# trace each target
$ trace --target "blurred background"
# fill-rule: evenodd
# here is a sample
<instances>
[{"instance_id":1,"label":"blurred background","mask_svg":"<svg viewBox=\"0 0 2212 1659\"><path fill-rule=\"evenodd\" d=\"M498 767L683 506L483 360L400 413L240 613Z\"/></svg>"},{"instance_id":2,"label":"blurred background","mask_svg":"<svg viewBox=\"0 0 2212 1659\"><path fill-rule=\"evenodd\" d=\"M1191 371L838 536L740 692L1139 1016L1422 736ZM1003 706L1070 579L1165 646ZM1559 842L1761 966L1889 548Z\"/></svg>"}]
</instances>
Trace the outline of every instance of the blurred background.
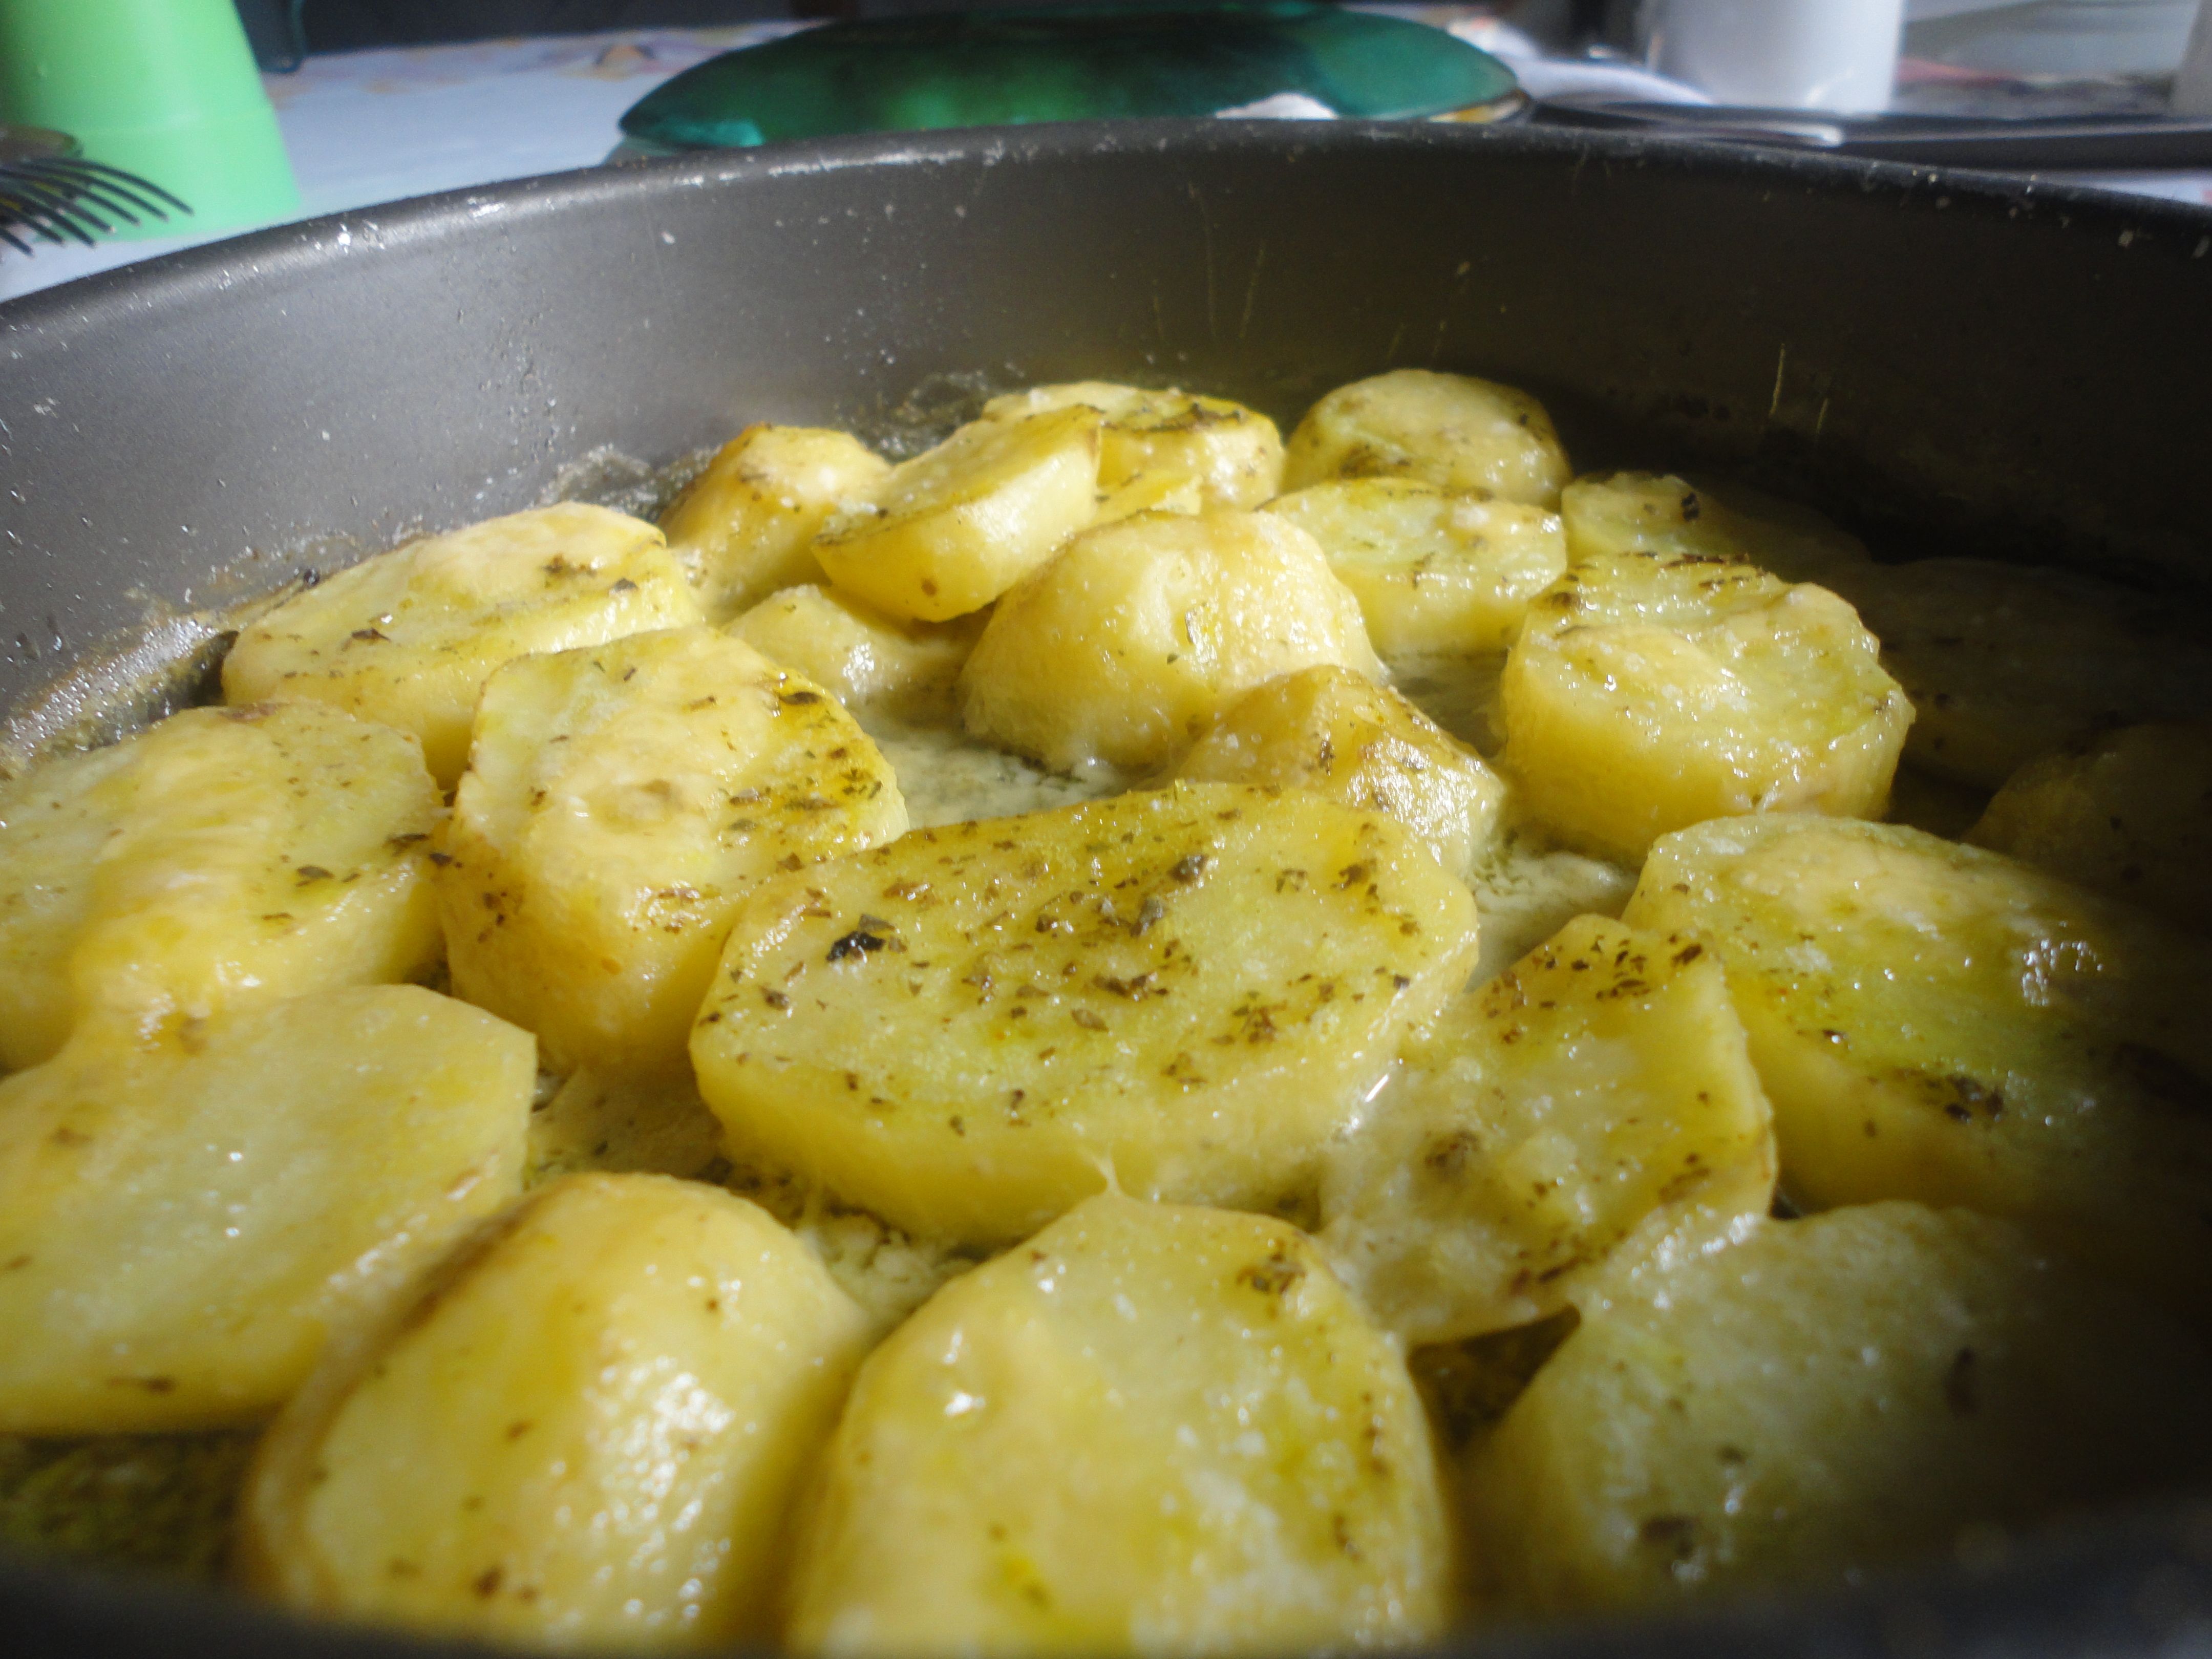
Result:
<instances>
[{"instance_id":1,"label":"blurred background","mask_svg":"<svg viewBox=\"0 0 2212 1659\"><path fill-rule=\"evenodd\" d=\"M0 0L0 112L15 149L0 144L0 179L17 160L22 127L62 131L82 159L122 167L191 206L186 216L156 192L109 198L123 210L92 227L1 216L0 299L254 226L602 162L624 145L623 113L686 70L830 23L851 28L973 10L970 0ZM2198 203L2212 203L2212 0L1486 0L1385 3L1334 9L1423 27L1497 57L1520 91L1455 117L1634 125L1656 137L1794 143L1911 159L1947 159ZM2061 145L1924 157L1881 144L1922 122L2106 123L2104 149ZM1374 112L1333 106L1294 76L1273 96L1206 102L1194 68L1188 112L1323 118ZM1122 9L1171 5L1187 33L1237 9L1226 0L1116 0ZM959 53L941 43L928 74L957 81ZM1163 55L1178 51L1173 28L1155 33ZM659 102L704 84L693 75Z\"/></svg>"}]
</instances>

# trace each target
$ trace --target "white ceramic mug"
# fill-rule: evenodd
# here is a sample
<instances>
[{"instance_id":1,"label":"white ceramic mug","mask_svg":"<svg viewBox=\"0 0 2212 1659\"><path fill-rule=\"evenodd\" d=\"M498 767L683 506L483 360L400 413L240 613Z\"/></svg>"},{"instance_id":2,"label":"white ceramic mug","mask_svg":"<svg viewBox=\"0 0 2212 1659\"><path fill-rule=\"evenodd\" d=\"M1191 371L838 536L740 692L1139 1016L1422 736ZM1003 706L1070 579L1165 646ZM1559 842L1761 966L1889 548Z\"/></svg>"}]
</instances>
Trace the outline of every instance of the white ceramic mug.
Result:
<instances>
[{"instance_id":1,"label":"white ceramic mug","mask_svg":"<svg viewBox=\"0 0 2212 1659\"><path fill-rule=\"evenodd\" d=\"M1639 31L1649 64L1658 72L1698 87L1724 103L1856 112L1880 111L1891 101L1902 27L1903 0L1645 0L1639 11Z\"/></svg>"}]
</instances>

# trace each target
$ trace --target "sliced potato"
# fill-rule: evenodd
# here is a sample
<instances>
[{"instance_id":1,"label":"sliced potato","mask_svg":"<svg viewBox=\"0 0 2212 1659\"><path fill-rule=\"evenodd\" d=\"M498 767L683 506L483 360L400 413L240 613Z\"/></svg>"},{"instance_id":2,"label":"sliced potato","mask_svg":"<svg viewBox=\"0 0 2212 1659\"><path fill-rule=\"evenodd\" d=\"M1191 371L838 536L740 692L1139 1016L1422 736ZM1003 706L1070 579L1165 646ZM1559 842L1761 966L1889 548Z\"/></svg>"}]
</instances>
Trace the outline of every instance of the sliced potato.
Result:
<instances>
[{"instance_id":1,"label":"sliced potato","mask_svg":"<svg viewBox=\"0 0 2212 1659\"><path fill-rule=\"evenodd\" d=\"M2212 1118L2203 1110L2212 1075L2212 1033L2202 1016L2212 963L2202 942L2005 858L1899 827L1793 816L1714 821L1658 842L1625 915L1630 925L1696 936L1720 955L1776 1120L1784 1188L1802 1206L1821 1207L1895 1197L1967 1206L2016 1219L2052 1245L2120 1271L2184 1303L2212 1297Z\"/></svg>"},{"instance_id":2,"label":"sliced potato","mask_svg":"<svg viewBox=\"0 0 2212 1659\"><path fill-rule=\"evenodd\" d=\"M924 712L944 704L981 629L981 617L935 624L902 622L834 589L808 584L785 589L763 600L730 624L728 631L781 666L827 690L848 708Z\"/></svg>"},{"instance_id":3,"label":"sliced potato","mask_svg":"<svg viewBox=\"0 0 2212 1659\"><path fill-rule=\"evenodd\" d=\"M419 1300L381 1338L323 1368L273 1427L247 1483L241 1551L249 1583L297 1608L545 1647L690 1649L771 1638L791 1506L799 1481L827 1437L864 1346L865 1318L799 1241L754 1205L708 1187L652 1176L574 1176L543 1188L436 1276Z\"/></svg>"},{"instance_id":4,"label":"sliced potato","mask_svg":"<svg viewBox=\"0 0 2212 1659\"><path fill-rule=\"evenodd\" d=\"M337 573L273 609L240 632L222 665L223 693L233 704L283 696L319 699L416 736L432 775L450 788L465 767L476 699L493 669L516 656L603 642L639 630L698 623L702 615L682 571L653 526L599 507L571 503L508 515L422 540Z\"/></svg>"},{"instance_id":5,"label":"sliced potato","mask_svg":"<svg viewBox=\"0 0 2212 1659\"><path fill-rule=\"evenodd\" d=\"M1402 1051L1407 1069L1370 1123L1334 1152L1322 1189L1323 1243L1382 1324L1410 1344L1456 1340L1545 1318L1578 1299L1594 1273L1632 1234L1723 1240L1757 1222L1771 1207L1777 1168L1768 1109L1716 957L1692 940L1644 933L1595 916L1581 918L1489 985L1456 999Z\"/></svg>"},{"instance_id":6,"label":"sliced potato","mask_svg":"<svg viewBox=\"0 0 2212 1659\"><path fill-rule=\"evenodd\" d=\"M822 1498L800 1547L790 1640L799 1650L829 1654L1276 1653L1406 1645L1441 1635L1452 1599L1444 1515L1421 1407L1397 1352L1364 1319L1302 1234L1272 1218L1098 1196L1031 1240L943 1290L866 1362L832 1446Z\"/></svg>"},{"instance_id":7,"label":"sliced potato","mask_svg":"<svg viewBox=\"0 0 2212 1659\"><path fill-rule=\"evenodd\" d=\"M1091 522L1097 505L1102 416L1088 405L1073 404L1014 421L980 420L962 428L943 443L894 469L873 490L830 517L812 547L816 557L837 587L899 618L943 622L981 609L1047 559L1067 537Z\"/></svg>"},{"instance_id":8,"label":"sliced potato","mask_svg":"<svg viewBox=\"0 0 2212 1659\"><path fill-rule=\"evenodd\" d=\"M458 792L438 882L455 994L537 1032L548 1063L558 1072L585 1064L660 1075L683 1073L687 1036L744 890L763 876L899 836L908 826L903 803L887 763L840 705L809 682L785 672L740 640L702 628L639 634L603 646L522 659L497 671L484 690L470 768Z\"/></svg>"},{"instance_id":9,"label":"sliced potato","mask_svg":"<svg viewBox=\"0 0 2212 1659\"><path fill-rule=\"evenodd\" d=\"M878 485L891 467L847 432L757 422L727 442L661 517L670 550L684 570L709 622L724 623L781 589L819 580L822 573L811 550L812 540L833 511Z\"/></svg>"},{"instance_id":10,"label":"sliced potato","mask_svg":"<svg viewBox=\"0 0 2212 1659\"><path fill-rule=\"evenodd\" d=\"M2212 656L2201 621L2166 601L2067 573L1968 559L1938 559L1837 574L1835 583L1882 642L1884 665L1910 695L1919 714L1906 749L1910 759L1939 775L1991 790L2037 756L2087 742L2100 730L2118 725L2195 719L2212 714Z\"/></svg>"},{"instance_id":11,"label":"sliced potato","mask_svg":"<svg viewBox=\"0 0 2212 1659\"><path fill-rule=\"evenodd\" d=\"M1313 538L1282 518L1224 510L1196 516L1149 514L1091 530L1008 594L996 608L961 677L963 715L969 732L1065 771L1158 766L1174 759L1236 696L1277 675L1324 663L1380 675L1354 597L1332 574Z\"/></svg>"},{"instance_id":12,"label":"sliced potato","mask_svg":"<svg viewBox=\"0 0 2212 1659\"><path fill-rule=\"evenodd\" d=\"M1624 1296L1585 1317L1474 1455L1465 1475L1475 1557L1495 1600L1530 1613L1666 1603L1709 1591L1855 1583L1860 1571L1918 1553L1946 1553L1966 1528L2030 1524L2061 1510L2201 1480L2212 1463L2203 1401L2212 1385L2212 1360L2200 1342L2130 1292L2043 1257L2014 1227L1974 1214L1890 1202L1765 1226L1745 1243L1684 1260L1641 1295Z\"/></svg>"},{"instance_id":13,"label":"sliced potato","mask_svg":"<svg viewBox=\"0 0 2212 1659\"><path fill-rule=\"evenodd\" d=\"M817 1178L833 1192L918 1236L989 1241L1015 1239L1109 1184L1146 1196L1259 1206L1280 1196L1313 1170L1321 1146L1389 1069L1400 1036L1462 982L1476 946L1472 899L1399 824L1310 794L1204 783L1042 813L916 832L888 847L769 881L746 897L691 1045L702 1092L729 1130L733 1151Z\"/></svg>"},{"instance_id":14,"label":"sliced potato","mask_svg":"<svg viewBox=\"0 0 2212 1659\"><path fill-rule=\"evenodd\" d=\"M1576 563L1626 555L1744 562L1792 582L1810 581L1833 587L1835 578L1872 569L1864 544L1817 513L1741 486L1727 485L1720 492L1672 475L1622 472L1583 477L1565 488L1560 505L1569 557Z\"/></svg>"},{"instance_id":15,"label":"sliced potato","mask_svg":"<svg viewBox=\"0 0 2212 1659\"><path fill-rule=\"evenodd\" d=\"M1972 842L2023 860L2069 880L2201 927L2212 923L2212 723L2135 726L2110 734L2080 751L2049 756L2030 763L2008 781L1967 835Z\"/></svg>"},{"instance_id":16,"label":"sliced potato","mask_svg":"<svg viewBox=\"0 0 2212 1659\"><path fill-rule=\"evenodd\" d=\"M1078 382L1037 386L990 399L982 411L986 420L1013 421L1042 412L1079 405L1097 410L1103 416L1098 485L1102 494L1117 500L1136 487L1164 496L1179 479L1196 486L1197 501L1184 511L1211 507L1253 508L1279 492L1283 468L1283 446L1275 423L1254 410L1225 399L1102 382Z\"/></svg>"},{"instance_id":17,"label":"sliced potato","mask_svg":"<svg viewBox=\"0 0 2212 1659\"><path fill-rule=\"evenodd\" d=\"M1094 526L1115 521L1144 512L1199 513L1205 508L1204 493L1196 480L1181 474L1163 470L1139 474L1111 489L1100 489L1091 521Z\"/></svg>"},{"instance_id":18,"label":"sliced potato","mask_svg":"<svg viewBox=\"0 0 2212 1659\"><path fill-rule=\"evenodd\" d=\"M1358 597L1371 641L1382 654L1472 654L1507 649L1516 636L1531 602L1565 571L1567 550L1559 517L1540 507L1497 499L1485 491L1455 492L1407 478L1366 477L1324 481L1278 498L1265 509L1297 524L1319 543L1334 572Z\"/></svg>"},{"instance_id":19,"label":"sliced potato","mask_svg":"<svg viewBox=\"0 0 2212 1659\"><path fill-rule=\"evenodd\" d=\"M1248 783L1315 790L1346 806L1389 814L1431 847L1448 870L1465 878L1488 848L1505 793L1504 782L1474 752L1455 742L1399 695L1346 668L1317 666L1265 682L1223 710L1178 767L1176 775L1184 780Z\"/></svg>"},{"instance_id":20,"label":"sliced potato","mask_svg":"<svg viewBox=\"0 0 2212 1659\"><path fill-rule=\"evenodd\" d=\"M1500 694L1506 741L1502 758L1532 814L1580 850L1634 861L1657 836L1711 817L1758 812L1808 811L1843 816L1880 816L1914 710L1879 664L1877 643L1845 603L1820 586L1789 585L1748 565L1701 555L1636 552L1583 561L1538 601L1508 659Z\"/></svg>"},{"instance_id":21,"label":"sliced potato","mask_svg":"<svg viewBox=\"0 0 2212 1659\"><path fill-rule=\"evenodd\" d=\"M1535 398L1518 390L1474 377L1403 368L1352 383L1326 394L1302 419L1287 444L1283 488L1292 491L1335 477L1404 477L1455 491L1486 490L1508 501L1555 509L1571 471L1548 414Z\"/></svg>"},{"instance_id":22,"label":"sliced potato","mask_svg":"<svg viewBox=\"0 0 2212 1659\"><path fill-rule=\"evenodd\" d=\"M81 1018L101 1011L148 1023L203 1017L231 1002L416 975L434 965L439 948L428 847L441 805L414 739L318 702L296 700L225 710L189 709L113 746L51 762L0 786L0 1066L21 1069L52 1057Z\"/></svg>"},{"instance_id":23,"label":"sliced potato","mask_svg":"<svg viewBox=\"0 0 2212 1659\"><path fill-rule=\"evenodd\" d=\"M137 1042L130 1031L88 1024L53 1060L0 1081L0 1432L54 1434L147 1431L250 1422L278 1405L304 1378L331 1325L519 1191L535 1066L528 1034L418 987L343 988L237 1009Z\"/></svg>"}]
</instances>

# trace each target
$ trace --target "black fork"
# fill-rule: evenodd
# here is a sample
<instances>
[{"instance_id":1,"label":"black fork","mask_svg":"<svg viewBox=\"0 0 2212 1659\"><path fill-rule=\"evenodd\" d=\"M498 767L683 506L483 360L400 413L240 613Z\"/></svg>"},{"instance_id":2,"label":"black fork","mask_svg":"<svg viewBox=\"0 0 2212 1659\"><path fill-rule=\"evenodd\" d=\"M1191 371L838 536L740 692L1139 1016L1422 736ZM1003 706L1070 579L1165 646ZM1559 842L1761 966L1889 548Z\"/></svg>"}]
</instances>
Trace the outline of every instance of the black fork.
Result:
<instances>
[{"instance_id":1,"label":"black fork","mask_svg":"<svg viewBox=\"0 0 2212 1659\"><path fill-rule=\"evenodd\" d=\"M67 135L36 128L0 126L0 240L27 256L36 250L32 236L58 246L70 240L90 247L95 234L112 234L115 218L134 226L143 222L142 213L166 223L173 211L188 216L192 210L177 197L136 174L76 155L77 143Z\"/></svg>"}]
</instances>

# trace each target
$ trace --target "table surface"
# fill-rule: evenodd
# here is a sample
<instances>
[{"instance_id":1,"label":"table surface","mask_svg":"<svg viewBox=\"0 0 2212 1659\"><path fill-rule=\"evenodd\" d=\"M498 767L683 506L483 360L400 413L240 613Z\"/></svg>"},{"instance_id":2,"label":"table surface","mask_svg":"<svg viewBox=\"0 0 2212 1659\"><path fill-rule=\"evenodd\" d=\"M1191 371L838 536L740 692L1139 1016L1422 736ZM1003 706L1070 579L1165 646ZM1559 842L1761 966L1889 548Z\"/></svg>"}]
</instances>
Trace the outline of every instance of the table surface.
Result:
<instances>
[{"instance_id":1,"label":"table surface","mask_svg":"<svg viewBox=\"0 0 2212 1659\"><path fill-rule=\"evenodd\" d=\"M658 83L716 53L804 27L784 22L707 28L632 30L586 35L312 56L295 73L264 77L308 216L467 186L596 165L619 143L619 115ZM1401 4L1375 8L1434 22L1507 58L1534 95L1604 88L1625 96L1693 98L1698 94L1626 65L1570 63L1541 58L1527 38L1466 6ZM239 231L233 229L61 248L43 245L30 257L0 249L0 300ZM2057 174L2051 176L2212 205L2212 175Z\"/></svg>"}]
</instances>

